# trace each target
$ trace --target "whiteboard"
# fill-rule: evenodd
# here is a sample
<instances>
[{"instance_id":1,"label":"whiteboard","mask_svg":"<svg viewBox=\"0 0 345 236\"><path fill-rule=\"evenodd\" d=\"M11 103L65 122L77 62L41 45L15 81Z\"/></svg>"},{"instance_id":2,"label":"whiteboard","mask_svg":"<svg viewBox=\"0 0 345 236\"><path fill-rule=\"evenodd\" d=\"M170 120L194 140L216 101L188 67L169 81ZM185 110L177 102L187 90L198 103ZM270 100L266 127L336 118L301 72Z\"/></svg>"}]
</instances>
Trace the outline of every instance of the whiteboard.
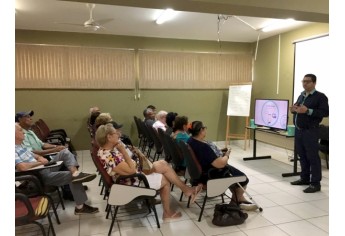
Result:
<instances>
[{"instance_id":1,"label":"whiteboard","mask_svg":"<svg viewBox=\"0 0 345 236\"><path fill-rule=\"evenodd\" d=\"M233 85L229 86L229 95L228 100L227 115L230 116L243 116L248 117L250 114L250 109L251 95L252 85Z\"/></svg>"}]
</instances>

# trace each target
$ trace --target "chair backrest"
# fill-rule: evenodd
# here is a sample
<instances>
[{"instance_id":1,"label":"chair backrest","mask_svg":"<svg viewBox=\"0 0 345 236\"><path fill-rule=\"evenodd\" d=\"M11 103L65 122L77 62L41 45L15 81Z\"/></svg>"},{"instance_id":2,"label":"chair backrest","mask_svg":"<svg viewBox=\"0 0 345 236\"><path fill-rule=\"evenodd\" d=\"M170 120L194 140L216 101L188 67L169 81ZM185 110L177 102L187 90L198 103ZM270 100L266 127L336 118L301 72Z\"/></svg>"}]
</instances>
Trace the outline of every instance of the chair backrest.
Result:
<instances>
[{"instance_id":1,"label":"chair backrest","mask_svg":"<svg viewBox=\"0 0 345 236\"><path fill-rule=\"evenodd\" d=\"M163 129L159 128L157 129L158 135L158 136L162 144L166 158L166 160L170 160L170 159L172 155L169 147L165 139L165 133Z\"/></svg>"},{"instance_id":2,"label":"chair backrest","mask_svg":"<svg viewBox=\"0 0 345 236\"><path fill-rule=\"evenodd\" d=\"M57 129L51 130L48 126L46 122L42 119L38 119L35 123L42 131L45 135L46 133L48 137L49 136L53 134L57 134L62 136L65 139L69 137L64 129Z\"/></svg>"},{"instance_id":3,"label":"chair backrest","mask_svg":"<svg viewBox=\"0 0 345 236\"><path fill-rule=\"evenodd\" d=\"M324 153L329 153L329 126L324 125L320 125L319 130L319 150Z\"/></svg>"},{"instance_id":4,"label":"chair backrest","mask_svg":"<svg viewBox=\"0 0 345 236\"><path fill-rule=\"evenodd\" d=\"M91 156L94 163L102 178L104 186L106 190L106 195L108 195L112 185L114 183L112 178L106 171L102 163L97 154L99 149L98 145L94 143L91 150Z\"/></svg>"},{"instance_id":5,"label":"chair backrest","mask_svg":"<svg viewBox=\"0 0 345 236\"><path fill-rule=\"evenodd\" d=\"M323 140L327 140L328 142L329 138L329 126L324 125L320 125L319 130L319 139Z\"/></svg>"},{"instance_id":6,"label":"chair backrest","mask_svg":"<svg viewBox=\"0 0 345 236\"><path fill-rule=\"evenodd\" d=\"M155 148L157 153L162 153L163 149L163 145L161 141L158 136L158 132L151 126L147 126L145 123L145 125L154 143Z\"/></svg>"},{"instance_id":7,"label":"chair backrest","mask_svg":"<svg viewBox=\"0 0 345 236\"><path fill-rule=\"evenodd\" d=\"M150 133L147 126L146 125L144 121L140 120L138 120L138 123L141 128L141 129L143 133L144 138L145 136L146 141L150 143L155 141L152 140L154 139L153 138Z\"/></svg>"},{"instance_id":8,"label":"chair backrest","mask_svg":"<svg viewBox=\"0 0 345 236\"><path fill-rule=\"evenodd\" d=\"M43 192L40 182L36 176L30 175L24 175L20 176L17 176L15 180L18 181L28 181L28 185L32 184L37 191L37 194L34 196L26 195L17 190L21 186L16 186L15 201L15 225L20 226L29 224L34 223L39 226L41 230L43 235L46 235L45 231L43 226L38 220L48 217L49 224L48 233L49 235L49 230L51 230L53 235L55 236L55 231L49 214L49 210L52 205L53 207L53 202L51 198ZM60 223L56 212L54 209L54 213L57 218L59 225Z\"/></svg>"},{"instance_id":9,"label":"chair backrest","mask_svg":"<svg viewBox=\"0 0 345 236\"><path fill-rule=\"evenodd\" d=\"M50 134L50 130L48 126L42 119L38 119L35 123L41 130L43 134L45 134L46 137Z\"/></svg>"},{"instance_id":10,"label":"chair backrest","mask_svg":"<svg viewBox=\"0 0 345 236\"><path fill-rule=\"evenodd\" d=\"M199 162L196 157L194 152L187 143L186 143L182 141L178 141L177 143L180 148L181 151L186 162L186 166L188 170L188 172L191 178L192 182L198 182L202 176L202 168Z\"/></svg>"},{"instance_id":11,"label":"chair backrest","mask_svg":"<svg viewBox=\"0 0 345 236\"><path fill-rule=\"evenodd\" d=\"M179 141L174 139L166 133L164 133L164 138L168 148L171 155L171 161L175 170L175 171L180 167L181 167L184 157L184 156L181 150L178 145L178 143Z\"/></svg>"},{"instance_id":12,"label":"chair backrest","mask_svg":"<svg viewBox=\"0 0 345 236\"><path fill-rule=\"evenodd\" d=\"M140 119L138 117L134 116L134 120L137 130L139 139L140 138L143 136L143 131L139 123Z\"/></svg>"},{"instance_id":13,"label":"chair backrest","mask_svg":"<svg viewBox=\"0 0 345 236\"><path fill-rule=\"evenodd\" d=\"M31 127L31 129L42 142L45 142L47 136L45 135L44 134L40 128L35 124L34 123Z\"/></svg>"}]
</instances>

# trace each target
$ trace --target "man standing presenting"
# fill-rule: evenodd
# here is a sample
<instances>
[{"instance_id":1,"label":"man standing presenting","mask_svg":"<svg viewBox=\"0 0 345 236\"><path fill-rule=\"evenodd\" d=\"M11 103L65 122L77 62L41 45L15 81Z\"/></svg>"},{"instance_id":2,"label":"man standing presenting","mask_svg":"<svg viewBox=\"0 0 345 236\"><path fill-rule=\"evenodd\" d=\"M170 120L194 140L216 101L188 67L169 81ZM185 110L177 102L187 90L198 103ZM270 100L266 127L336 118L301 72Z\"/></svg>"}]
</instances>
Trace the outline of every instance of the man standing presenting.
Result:
<instances>
[{"instance_id":1,"label":"man standing presenting","mask_svg":"<svg viewBox=\"0 0 345 236\"><path fill-rule=\"evenodd\" d=\"M320 182L322 177L321 162L318 152L318 139L319 125L324 117L329 117L329 112L328 99L325 94L324 94L315 90L316 82L317 77L313 74L306 74L303 79L302 82L304 90L298 98L296 103L290 107L290 110L293 114L293 121L296 128L295 131L295 148L300 158L300 162L302 171L299 180L291 182L292 185L310 185L306 189L302 190L306 193L313 193L321 190Z\"/></svg>"}]
</instances>

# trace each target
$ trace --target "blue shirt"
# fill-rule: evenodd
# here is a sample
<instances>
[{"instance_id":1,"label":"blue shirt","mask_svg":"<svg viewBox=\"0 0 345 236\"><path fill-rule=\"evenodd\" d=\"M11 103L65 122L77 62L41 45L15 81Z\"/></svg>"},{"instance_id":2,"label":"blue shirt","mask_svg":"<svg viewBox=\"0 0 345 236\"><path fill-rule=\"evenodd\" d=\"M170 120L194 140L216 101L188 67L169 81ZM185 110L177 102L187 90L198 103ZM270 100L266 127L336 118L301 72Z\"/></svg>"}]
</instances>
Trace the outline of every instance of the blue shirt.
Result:
<instances>
[{"instance_id":1,"label":"blue shirt","mask_svg":"<svg viewBox=\"0 0 345 236\"><path fill-rule=\"evenodd\" d=\"M20 163L37 162L35 158L34 159L34 154L26 147L23 145L15 145L15 165L16 165Z\"/></svg>"},{"instance_id":2,"label":"blue shirt","mask_svg":"<svg viewBox=\"0 0 345 236\"><path fill-rule=\"evenodd\" d=\"M191 137L187 142L193 150L202 168L203 173L207 173L209 169L214 168L212 165L212 163L215 159L219 158L217 156L211 147L207 143L203 142L202 142Z\"/></svg>"}]
</instances>

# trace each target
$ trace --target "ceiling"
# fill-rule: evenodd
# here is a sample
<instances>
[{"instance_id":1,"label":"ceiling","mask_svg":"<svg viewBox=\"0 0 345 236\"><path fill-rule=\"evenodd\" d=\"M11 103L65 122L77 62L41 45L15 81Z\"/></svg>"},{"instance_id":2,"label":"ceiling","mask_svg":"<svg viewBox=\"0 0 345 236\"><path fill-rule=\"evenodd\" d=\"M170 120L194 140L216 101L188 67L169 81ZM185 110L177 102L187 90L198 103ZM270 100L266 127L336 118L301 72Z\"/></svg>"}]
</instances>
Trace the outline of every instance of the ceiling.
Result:
<instances>
[{"instance_id":1,"label":"ceiling","mask_svg":"<svg viewBox=\"0 0 345 236\"><path fill-rule=\"evenodd\" d=\"M174 0L96 0L90 1L86 0L72 1L46 0L15 0L16 13L15 18L15 29L72 32L118 35L201 40L217 40L235 42L255 42L258 36L262 39L297 28L312 22L323 22L328 23L328 0L287 0L283 1L271 0ZM297 19L294 25L280 30L264 33L259 30L276 18L290 18ZM96 3L93 13L93 19L97 22L101 22L105 28L94 31L84 27L83 23L89 19L89 10L86 5L87 1ZM168 7L178 10L176 17L172 20L161 25L157 25L154 21L161 10ZM219 22L218 15L229 16L226 21L223 17Z\"/></svg>"}]
</instances>

